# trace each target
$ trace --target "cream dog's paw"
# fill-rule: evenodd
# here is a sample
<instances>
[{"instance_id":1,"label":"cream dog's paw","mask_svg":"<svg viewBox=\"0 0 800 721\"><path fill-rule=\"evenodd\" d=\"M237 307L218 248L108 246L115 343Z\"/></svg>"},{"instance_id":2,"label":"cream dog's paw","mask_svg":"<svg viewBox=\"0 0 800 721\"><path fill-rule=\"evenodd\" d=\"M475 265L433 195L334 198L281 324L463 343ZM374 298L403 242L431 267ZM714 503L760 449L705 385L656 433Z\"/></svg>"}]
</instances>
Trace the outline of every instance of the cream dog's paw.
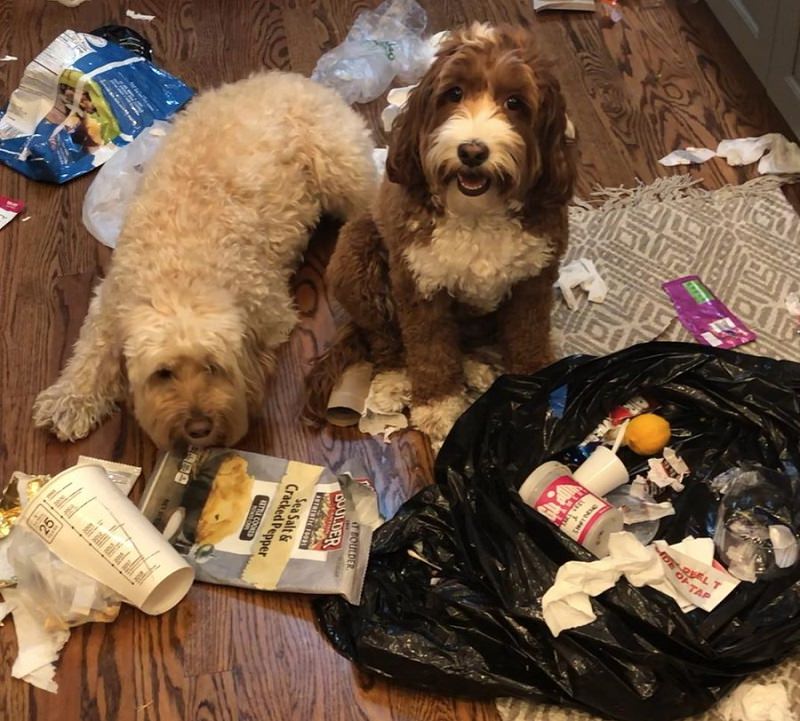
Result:
<instances>
[{"instance_id":1,"label":"cream dog's paw","mask_svg":"<svg viewBox=\"0 0 800 721\"><path fill-rule=\"evenodd\" d=\"M73 393L61 383L56 383L40 393L35 402L33 410L33 418L36 426L50 430L60 441L74 441L87 436L95 426L115 409L115 403L93 396L83 396Z\"/></svg>"},{"instance_id":2,"label":"cream dog's paw","mask_svg":"<svg viewBox=\"0 0 800 721\"><path fill-rule=\"evenodd\" d=\"M366 405L368 409L376 413L385 414L401 413L410 405L411 391L411 383L404 369L379 372L374 378L371 383Z\"/></svg>"},{"instance_id":3,"label":"cream dog's paw","mask_svg":"<svg viewBox=\"0 0 800 721\"><path fill-rule=\"evenodd\" d=\"M469 405L463 394L456 394L435 400L426 404L414 406L411 411L411 425L426 434L429 438L434 451L438 451L447 435L456 421Z\"/></svg>"},{"instance_id":4,"label":"cream dog's paw","mask_svg":"<svg viewBox=\"0 0 800 721\"><path fill-rule=\"evenodd\" d=\"M481 394L490 388L499 375L498 371L492 366L486 363L470 358L466 358L463 363L463 370L467 387Z\"/></svg>"}]
</instances>

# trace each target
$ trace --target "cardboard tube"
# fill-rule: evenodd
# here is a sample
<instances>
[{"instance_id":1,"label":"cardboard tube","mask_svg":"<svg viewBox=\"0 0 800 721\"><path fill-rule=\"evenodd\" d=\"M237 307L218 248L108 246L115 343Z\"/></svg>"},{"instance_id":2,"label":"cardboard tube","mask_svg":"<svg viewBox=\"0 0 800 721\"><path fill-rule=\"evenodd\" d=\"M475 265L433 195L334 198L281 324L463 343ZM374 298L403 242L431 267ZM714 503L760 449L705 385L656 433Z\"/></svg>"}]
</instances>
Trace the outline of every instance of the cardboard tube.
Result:
<instances>
[{"instance_id":1,"label":"cardboard tube","mask_svg":"<svg viewBox=\"0 0 800 721\"><path fill-rule=\"evenodd\" d=\"M326 418L329 423L341 427L353 426L357 424L363 413L372 378L372 367L370 363L362 362L349 366L342 375L332 392L328 402Z\"/></svg>"}]
</instances>

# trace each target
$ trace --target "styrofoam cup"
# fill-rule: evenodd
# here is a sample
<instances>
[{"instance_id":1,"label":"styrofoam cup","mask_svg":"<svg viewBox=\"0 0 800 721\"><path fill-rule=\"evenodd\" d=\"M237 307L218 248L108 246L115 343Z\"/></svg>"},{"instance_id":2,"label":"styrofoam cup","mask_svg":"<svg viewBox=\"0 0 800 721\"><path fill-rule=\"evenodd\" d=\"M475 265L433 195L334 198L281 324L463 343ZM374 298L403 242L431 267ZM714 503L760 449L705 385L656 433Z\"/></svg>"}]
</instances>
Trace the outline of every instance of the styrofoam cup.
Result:
<instances>
[{"instance_id":1,"label":"styrofoam cup","mask_svg":"<svg viewBox=\"0 0 800 721\"><path fill-rule=\"evenodd\" d=\"M626 483L631 479L624 464L615 453L605 446L598 446L589 457L572 475L584 487L599 497L603 497L613 490Z\"/></svg>"}]
</instances>

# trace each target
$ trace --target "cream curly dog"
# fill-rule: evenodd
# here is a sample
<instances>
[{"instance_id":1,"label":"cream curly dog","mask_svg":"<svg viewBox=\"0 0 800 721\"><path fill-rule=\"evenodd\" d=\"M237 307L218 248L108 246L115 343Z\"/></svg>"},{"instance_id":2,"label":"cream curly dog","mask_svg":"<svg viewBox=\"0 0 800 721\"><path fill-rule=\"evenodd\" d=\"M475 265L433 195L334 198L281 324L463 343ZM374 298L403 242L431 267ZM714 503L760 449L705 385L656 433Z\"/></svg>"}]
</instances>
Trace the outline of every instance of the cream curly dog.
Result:
<instances>
[{"instance_id":1,"label":"cream curly dog","mask_svg":"<svg viewBox=\"0 0 800 721\"><path fill-rule=\"evenodd\" d=\"M301 260L311 232L323 212L346 217L370 204L376 182L370 135L364 122L335 93L299 75L271 72L205 92L179 117L144 179L128 214L108 274L96 291L72 356L57 382L39 395L33 408L36 425L49 428L63 441L84 437L126 398L132 399L135 417L159 448L188 443L197 446L233 444L247 432L248 418L263 409L265 380L274 365L274 352L295 326L296 314L289 288L290 276Z\"/></svg>"}]
</instances>

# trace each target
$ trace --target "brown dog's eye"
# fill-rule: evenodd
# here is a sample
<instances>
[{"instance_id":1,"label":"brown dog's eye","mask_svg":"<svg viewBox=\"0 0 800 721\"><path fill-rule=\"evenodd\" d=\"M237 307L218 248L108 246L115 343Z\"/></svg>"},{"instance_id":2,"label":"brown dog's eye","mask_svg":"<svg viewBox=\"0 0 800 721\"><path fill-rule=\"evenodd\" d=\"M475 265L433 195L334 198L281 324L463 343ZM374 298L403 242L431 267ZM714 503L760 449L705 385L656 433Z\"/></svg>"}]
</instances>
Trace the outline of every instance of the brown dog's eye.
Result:
<instances>
[{"instance_id":1,"label":"brown dog's eye","mask_svg":"<svg viewBox=\"0 0 800 721\"><path fill-rule=\"evenodd\" d=\"M173 378L173 372L168 368L161 368L156 371L154 375L160 380L169 380Z\"/></svg>"},{"instance_id":2,"label":"brown dog's eye","mask_svg":"<svg viewBox=\"0 0 800 721\"><path fill-rule=\"evenodd\" d=\"M506 99L505 104L506 109L510 111L517 111L521 110L525 107L523 101L518 97L513 95Z\"/></svg>"},{"instance_id":3,"label":"brown dog's eye","mask_svg":"<svg viewBox=\"0 0 800 721\"><path fill-rule=\"evenodd\" d=\"M446 91L445 97L448 101L456 103L461 101L463 97L463 89L457 86L455 86Z\"/></svg>"}]
</instances>

